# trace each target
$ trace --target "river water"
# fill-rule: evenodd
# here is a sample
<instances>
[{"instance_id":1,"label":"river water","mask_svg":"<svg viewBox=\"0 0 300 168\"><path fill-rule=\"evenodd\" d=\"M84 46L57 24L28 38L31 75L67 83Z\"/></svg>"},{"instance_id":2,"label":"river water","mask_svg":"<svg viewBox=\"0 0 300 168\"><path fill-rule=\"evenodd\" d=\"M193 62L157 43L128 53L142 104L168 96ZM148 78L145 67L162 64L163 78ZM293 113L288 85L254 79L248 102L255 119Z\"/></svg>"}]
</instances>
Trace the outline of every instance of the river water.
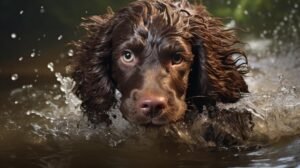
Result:
<instances>
[{"instance_id":1,"label":"river water","mask_svg":"<svg viewBox=\"0 0 300 168\"><path fill-rule=\"evenodd\" d=\"M237 103L228 105L218 104L223 109L234 109L238 111L245 109L251 113L254 126L246 141L230 147L219 146L199 138L202 127L201 123L208 118L203 117L196 120L194 125L188 126L181 123L162 128L147 128L135 126L130 124L122 118L117 109L111 109L116 116L111 127L90 125L80 110L80 100L75 97L71 91L74 84L71 78L54 72L51 77L40 77L38 82L34 82L23 85L27 81L34 80L29 78L20 78L16 75L12 75L10 80L4 78L1 87L1 101L5 103L1 104L0 131L0 167L145 167L288 167L300 167L300 80L299 76L300 70L300 62L299 49L294 45L287 46L279 51L272 49L271 40L256 40L247 42L246 47L249 51L249 60L251 67L251 72L246 77L251 93ZM52 64L48 64L49 70L54 71Z\"/></svg>"},{"instance_id":2,"label":"river water","mask_svg":"<svg viewBox=\"0 0 300 168\"><path fill-rule=\"evenodd\" d=\"M111 113L116 116L111 127L100 125L96 126L89 124L80 109L80 100L74 96L71 91L74 85L72 79L65 75L58 72L52 61L47 65L50 75L44 75L36 71L31 75L12 74L8 77L4 75L0 77L0 167L60 168L70 167L74 168L89 167L160 167L164 168L169 167L266 167L300 167L300 54L299 37L296 37L298 28L294 35L289 33L290 41L282 41L276 36L271 39L264 38L246 41L245 47L247 51L251 72L245 77L251 92L236 104L218 104L219 108L224 110L219 114L219 119L210 119L204 114L198 116L192 124L178 123L160 128L148 128L132 125L122 118L120 112L116 109L112 109ZM211 140L203 139L208 128L216 133ZM274 30L275 35L287 26L279 24Z\"/></svg>"}]
</instances>

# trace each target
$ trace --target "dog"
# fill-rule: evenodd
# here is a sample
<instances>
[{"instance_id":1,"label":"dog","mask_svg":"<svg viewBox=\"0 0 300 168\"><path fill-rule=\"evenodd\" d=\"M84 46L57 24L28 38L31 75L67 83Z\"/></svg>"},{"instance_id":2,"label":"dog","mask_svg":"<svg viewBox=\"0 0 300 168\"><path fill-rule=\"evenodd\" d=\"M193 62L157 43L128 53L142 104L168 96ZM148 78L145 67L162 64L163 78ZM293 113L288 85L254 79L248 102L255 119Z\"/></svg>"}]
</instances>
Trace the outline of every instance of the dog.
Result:
<instances>
[{"instance_id":1,"label":"dog","mask_svg":"<svg viewBox=\"0 0 300 168\"><path fill-rule=\"evenodd\" d=\"M227 29L219 18L214 17L200 4L194 5L185 0L178 1L168 0L141 0L130 3L127 7L121 9L115 13L110 9L105 15L91 16L82 23L87 32L85 37L75 43L75 55L71 64L72 77L76 83L74 91L82 101L82 108L92 123L111 122L109 115L110 109L120 102L119 108L124 118L130 122L142 125L160 126L187 119L187 114L191 111L202 112L204 108L210 109L215 106L217 102L228 103L233 103L242 98L244 93L248 93L248 87L244 79L244 75L248 71L243 67L247 66L247 58L243 50L236 45L241 43L235 34L234 29ZM116 97L116 91L121 93L120 101ZM239 63L241 59L246 60Z\"/></svg>"}]
</instances>

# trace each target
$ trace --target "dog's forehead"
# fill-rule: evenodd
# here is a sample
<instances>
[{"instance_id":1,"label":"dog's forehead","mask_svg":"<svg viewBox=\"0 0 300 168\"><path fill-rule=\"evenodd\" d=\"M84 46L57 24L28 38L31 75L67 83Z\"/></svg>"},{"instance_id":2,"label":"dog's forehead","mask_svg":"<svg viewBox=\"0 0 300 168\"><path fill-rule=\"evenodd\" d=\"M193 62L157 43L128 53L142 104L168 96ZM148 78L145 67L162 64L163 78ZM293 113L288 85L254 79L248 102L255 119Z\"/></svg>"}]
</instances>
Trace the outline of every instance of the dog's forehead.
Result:
<instances>
[{"instance_id":1,"label":"dog's forehead","mask_svg":"<svg viewBox=\"0 0 300 168\"><path fill-rule=\"evenodd\" d=\"M162 37L166 37L169 35L180 34L183 36L189 36L187 31L189 26L189 12L185 8L190 5L186 2L182 1L181 3L177 2L169 1L160 1L155 0L151 1L137 1L132 3L128 6L118 11L115 17L116 24L118 24L116 33L125 36L126 34L129 35L135 34L152 41L160 41Z\"/></svg>"},{"instance_id":2,"label":"dog's forehead","mask_svg":"<svg viewBox=\"0 0 300 168\"><path fill-rule=\"evenodd\" d=\"M163 22L160 16L156 16L152 23L147 23L146 25L140 22L133 22L132 20L128 20L126 19L118 24L115 28L113 34L113 41L115 42L119 41L120 45L121 44L125 42L132 42L143 43L152 46L159 45L159 46L163 45L164 42L169 42L164 44L168 44L177 43L180 41L188 41L190 36L189 32L185 30L181 29L183 28L179 26L171 26Z\"/></svg>"}]
</instances>

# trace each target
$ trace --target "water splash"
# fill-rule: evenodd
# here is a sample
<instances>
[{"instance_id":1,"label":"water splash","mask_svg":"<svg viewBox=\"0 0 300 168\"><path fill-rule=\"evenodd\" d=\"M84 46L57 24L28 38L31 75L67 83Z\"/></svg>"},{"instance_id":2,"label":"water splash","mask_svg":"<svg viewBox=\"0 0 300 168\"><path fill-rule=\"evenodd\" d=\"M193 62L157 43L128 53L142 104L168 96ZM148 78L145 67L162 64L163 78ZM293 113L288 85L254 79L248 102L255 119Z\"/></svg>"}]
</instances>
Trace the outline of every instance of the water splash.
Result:
<instances>
[{"instance_id":1,"label":"water splash","mask_svg":"<svg viewBox=\"0 0 300 168\"><path fill-rule=\"evenodd\" d=\"M34 58L36 56L36 52L35 49L33 49L30 55L31 58Z\"/></svg>"},{"instance_id":2,"label":"water splash","mask_svg":"<svg viewBox=\"0 0 300 168\"><path fill-rule=\"evenodd\" d=\"M61 39L62 41L63 36L64 35L59 35L57 39L60 41Z\"/></svg>"},{"instance_id":3,"label":"water splash","mask_svg":"<svg viewBox=\"0 0 300 168\"><path fill-rule=\"evenodd\" d=\"M51 62L47 64L47 68L52 72L54 72L54 64L55 63Z\"/></svg>"},{"instance_id":4,"label":"water splash","mask_svg":"<svg viewBox=\"0 0 300 168\"><path fill-rule=\"evenodd\" d=\"M291 30L293 36L298 33L298 29L299 25L290 25L292 20L296 18L295 14L298 7L296 2L289 15L282 17L282 21L278 24L274 30L263 30L261 34L262 39L250 41L247 46L248 50L254 51L249 57L249 61L252 67L252 71L247 80L251 94L238 103L230 105L218 104L219 108L240 110L245 109L253 114L256 125L254 138L268 137L270 139L274 139L286 135L294 134L300 131L297 122L300 121L299 116L299 84L298 75L300 62L296 52L290 52L296 48L295 46L282 50L283 51L291 50L288 52L278 53L284 46L280 35L287 31ZM127 137L132 136L132 132L143 134L145 131L130 124L123 118L118 108L112 109L109 114L113 124L110 128L99 127L98 129L94 129L86 119L80 107L81 101L74 95L72 91L75 85L74 81L70 77L65 77L59 73L53 73L58 83L54 84L51 88L39 89L32 85L27 85L19 89L14 90L11 94L13 105L25 106L22 110L34 134L45 138L49 135L57 136L61 134L70 138L74 138L73 134L91 140L94 136L101 135L106 138L112 146L122 143ZM190 130L183 123L179 123L162 129L163 134L173 136L179 141L190 144L204 143L204 140L193 135L195 132L200 133L202 128L197 126ZM53 62L49 62L46 67L52 72L57 70ZM199 123L207 122L210 119L203 115L198 118ZM227 28L234 28L236 24L234 20L227 24ZM281 45L276 52L270 50L271 46ZM66 54L70 57L74 56L74 52L71 48ZM39 53L33 50L29 57L35 57ZM45 13L45 7L40 5L40 13ZM243 15L252 15L248 10L243 10ZM13 81L18 79L17 74L10 77ZM17 38L17 34L11 33L11 39ZM56 40L62 40L64 35L58 35ZM233 1L227 0L226 4L231 5ZM272 39L265 39L271 35L275 37ZM46 34L42 34L43 38L46 38ZM117 97L122 96L117 92ZM266 15L272 16L272 12ZM19 61L24 59L20 56ZM21 10L20 15L25 11ZM35 73L39 74L36 69ZM241 8L240 4L237 8Z\"/></svg>"},{"instance_id":5,"label":"water splash","mask_svg":"<svg viewBox=\"0 0 300 168\"><path fill-rule=\"evenodd\" d=\"M41 14L45 13L45 11L44 6L41 6L40 9L40 13L43 13Z\"/></svg>"},{"instance_id":6,"label":"water splash","mask_svg":"<svg viewBox=\"0 0 300 168\"><path fill-rule=\"evenodd\" d=\"M170 137L174 143L183 144L190 150L195 146L215 146L211 142L207 142L204 138L200 136L203 132L205 124L213 122L216 129L219 125L210 120L206 115L202 115L195 120L195 124L190 127L183 123L179 122L175 124L151 131L131 124L124 119L117 106L109 112L113 124L109 128L101 125L95 127L88 122L81 109L81 100L76 97L72 91L76 83L69 77L65 77L60 73L54 73L58 83L54 84L49 91L40 90L28 84L20 89L15 90L11 93L12 101L17 102L17 105L27 105L32 104L33 106L27 107L24 113L26 122L31 130L33 141L41 143L47 141L50 137L58 139L83 139L89 141L96 139L100 141L104 141L110 146L115 147L120 144L129 143L142 143L146 139L148 144L156 143L160 136ZM292 66L300 62L290 58L296 53L291 53L283 57L261 57L259 62L254 60L259 59L250 55L250 61L254 61L253 67L260 70L257 72L252 72L252 76L246 78L252 93L239 102L234 104L218 104L219 108L229 110L242 111L245 109L252 114L255 125L253 129L254 133L249 136L251 141L267 141L274 140L287 135L294 135L300 132L300 127L298 123L300 120L300 110L299 85L298 78L293 81L289 79L296 77L297 73L294 74L289 71L285 70L286 67L273 67L274 63ZM47 65L51 72L54 72L53 62L51 62ZM287 71L278 76L272 74ZM120 98L121 94L116 91L116 97ZM231 129L222 130L230 134Z\"/></svg>"},{"instance_id":7,"label":"water splash","mask_svg":"<svg viewBox=\"0 0 300 168\"><path fill-rule=\"evenodd\" d=\"M68 56L70 57L74 56L74 50L70 49L68 52Z\"/></svg>"},{"instance_id":8,"label":"water splash","mask_svg":"<svg viewBox=\"0 0 300 168\"><path fill-rule=\"evenodd\" d=\"M16 33L12 33L11 36L12 39L16 39L17 38L17 34Z\"/></svg>"},{"instance_id":9,"label":"water splash","mask_svg":"<svg viewBox=\"0 0 300 168\"><path fill-rule=\"evenodd\" d=\"M66 104L70 105L73 109L74 110L78 109L81 104L81 100L76 97L73 92L73 88L75 87L75 83L72 78L68 77L64 77L59 73L55 73L55 75L57 79L58 82L60 82L60 90L64 93L65 101Z\"/></svg>"},{"instance_id":10,"label":"water splash","mask_svg":"<svg viewBox=\"0 0 300 168\"><path fill-rule=\"evenodd\" d=\"M14 74L11 76L11 80L14 81L18 80L19 76L18 74Z\"/></svg>"}]
</instances>

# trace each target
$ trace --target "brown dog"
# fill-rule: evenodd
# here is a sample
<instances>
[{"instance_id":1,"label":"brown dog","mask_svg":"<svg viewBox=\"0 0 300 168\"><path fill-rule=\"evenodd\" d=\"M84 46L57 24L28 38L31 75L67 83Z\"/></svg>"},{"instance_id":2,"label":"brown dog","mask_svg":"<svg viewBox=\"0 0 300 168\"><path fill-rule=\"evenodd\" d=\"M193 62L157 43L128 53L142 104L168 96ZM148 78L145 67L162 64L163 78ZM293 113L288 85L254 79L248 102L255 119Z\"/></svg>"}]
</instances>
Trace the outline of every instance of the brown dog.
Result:
<instances>
[{"instance_id":1,"label":"brown dog","mask_svg":"<svg viewBox=\"0 0 300 168\"><path fill-rule=\"evenodd\" d=\"M237 65L238 60L242 57L246 58L242 50L234 46L239 42L232 30L226 30L221 21L211 16L202 5L192 5L184 0L179 2L170 0L140 0L132 3L115 13L111 12L104 15L90 17L83 25L88 32L87 37L76 43L76 55L72 65L73 77L76 82L75 92L83 101L82 106L91 121L95 123L103 121L109 121L108 114L110 108L116 104L115 91L119 90L122 96L120 110L125 118L132 122L144 125L162 125L183 119L188 110L197 110L201 113L203 106L212 106L218 101L227 103L237 102L241 97L243 92L249 92L242 75L247 72L240 66L246 66L247 62ZM236 54L240 55L236 59L232 56Z\"/></svg>"}]
</instances>

